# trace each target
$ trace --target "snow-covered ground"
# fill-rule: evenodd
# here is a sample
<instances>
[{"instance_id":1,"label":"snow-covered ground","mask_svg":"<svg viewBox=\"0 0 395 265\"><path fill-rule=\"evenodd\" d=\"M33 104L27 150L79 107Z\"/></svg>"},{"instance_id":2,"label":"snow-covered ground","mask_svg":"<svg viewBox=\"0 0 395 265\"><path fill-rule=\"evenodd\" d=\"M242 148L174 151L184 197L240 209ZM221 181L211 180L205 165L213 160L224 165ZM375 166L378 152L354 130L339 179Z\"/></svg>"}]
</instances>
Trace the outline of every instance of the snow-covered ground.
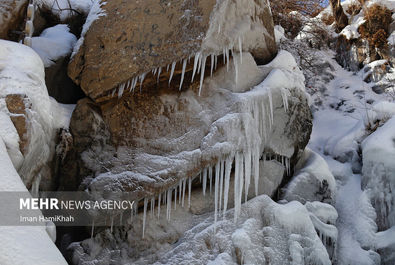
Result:
<instances>
[{"instance_id":1,"label":"snow-covered ground","mask_svg":"<svg viewBox=\"0 0 395 265\"><path fill-rule=\"evenodd\" d=\"M371 88L372 84L364 83L363 78L363 72L355 73L344 70L332 57L332 52L320 52L320 57L328 61L332 67L334 79L327 84L327 90L322 93L313 94L312 97L321 97L322 105L318 106L314 114L313 132L308 146L322 156L326 161L336 179L338 188L335 207L339 216L336 226L339 232L338 249L338 264L380 264L380 255L376 252L384 247L380 246L384 239L384 234L377 233L376 214L371 202L372 193L370 189L364 190L362 186L362 169L365 165L368 153L379 160L385 161L392 158L395 153L395 145L391 141L393 136L387 132L395 130L395 126L389 121L382 126L386 119L394 114L395 105L389 102L393 98L384 94L379 95L373 92ZM382 130L380 127L375 131L375 126L389 127L390 129L373 139L365 141L364 146L360 145L366 137L371 138ZM394 239L390 239L392 229L386 233L385 246L394 245ZM370 152L365 153L364 148L370 143ZM388 139L386 143L380 145L384 139L386 135ZM393 171L393 167L386 170ZM377 174L370 177L376 178Z\"/></svg>"}]
</instances>

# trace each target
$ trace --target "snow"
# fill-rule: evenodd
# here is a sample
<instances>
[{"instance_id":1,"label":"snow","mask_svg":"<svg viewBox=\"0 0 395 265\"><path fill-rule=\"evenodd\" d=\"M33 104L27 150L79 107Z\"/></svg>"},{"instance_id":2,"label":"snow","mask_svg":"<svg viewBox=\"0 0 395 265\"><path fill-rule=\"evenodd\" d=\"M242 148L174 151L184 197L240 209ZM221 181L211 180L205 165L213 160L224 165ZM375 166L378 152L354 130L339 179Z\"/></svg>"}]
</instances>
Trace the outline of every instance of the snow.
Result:
<instances>
[{"instance_id":1,"label":"snow","mask_svg":"<svg viewBox=\"0 0 395 265\"><path fill-rule=\"evenodd\" d=\"M284 28L279 25L275 25L274 27L275 39L277 44L281 42L280 41L284 38L285 38L285 32Z\"/></svg>"},{"instance_id":2,"label":"snow","mask_svg":"<svg viewBox=\"0 0 395 265\"><path fill-rule=\"evenodd\" d=\"M70 31L68 25L64 24L61 24L48 28L43 31L39 37L32 37L32 47L39 55L44 63L44 67L48 67L52 65L60 58L68 56L72 52L73 48L76 43L77 39Z\"/></svg>"},{"instance_id":3,"label":"snow","mask_svg":"<svg viewBox=\"0 0 395 265\"><path fill-rule=\"evenodd\" d=\"M5 126L2 130L3 137L7 146L10 151L10 156L21 177L28 183L35 177L33 173L39 167L48 160L51 152L50 148L54 129L53 115L50 98L49 98L44 79L44 67L41 59L31 48L17 43L0 40L0 67L2 70L0 74L0 106L2 120L1 123ZM13 126L4 114L8 116L15 115L9 113L4 98L8 95L16 94L26 97L25 104L30 105L26 110L26 118L28 121L27 135L29 142L23 161L16 144L19 139L15 134L15 130L11 128Z\"/></svg>"},{"instance_id":4,"label":"snow","mask_svg":"<svg viewBox=\"0 0 395 265\"><path fill-rule=\"evenodd\" d=\"M360 37L360 35L358 31L359 26L365 23L367 21L362 17L364 16L357 16L351 24L346 26L339 34L345 36L347 40L349 40L356 39Z\"/></svg>"},{"instance_id":5,"label":"snow","mask_svg":"<svg viewBox=\"0 0 395 265\"><path fill-rule=\"evenodd\" d=\"M78 14L81 14L85 16L88 15L89 12L93 3L93 0L36 0L36 4L41 8L45 8L50 10L55 15L63 22L65 22L72 17Z\"/></svg>"},{"instance_id":6,"label":"snow","mask_svg":"<svg viewBox=\"0 0 395 265\"><path fill-rule=\"evenodd\" d=\"M59 265L67 263L57 248L48 234L45 226L0 226L0 241L1 245L0 252L0 264L4 265L25 264ZM3 135L0 135L0 169L1 181L0 190L9 192L14 191L28 192L24 184L12 164L7 152L6 146L2 139Z\"/></svg>"}]
</instances>

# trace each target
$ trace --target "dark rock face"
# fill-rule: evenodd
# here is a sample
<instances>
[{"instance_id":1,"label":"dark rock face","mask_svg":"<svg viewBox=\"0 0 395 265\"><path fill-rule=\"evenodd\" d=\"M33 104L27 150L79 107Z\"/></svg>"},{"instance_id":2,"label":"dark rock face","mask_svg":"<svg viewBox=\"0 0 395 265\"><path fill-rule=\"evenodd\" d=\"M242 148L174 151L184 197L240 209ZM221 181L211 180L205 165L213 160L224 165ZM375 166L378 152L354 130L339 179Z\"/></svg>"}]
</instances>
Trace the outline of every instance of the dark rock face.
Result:
<instances>
[{"instance_id":1,"label":"dark rock face","mask_svg":"<svg viewBox=\"0 0 395 265\"><path fill-rule=\"evenodd\" d=\"M200 54L204 58L210 55L220 55L231 49L251 52L259 63L271 61L277 50L274 38L273 22L270 13L270 8L266 1L223 1L217 4L215 0L183 1L165 1L151 0L138 2L134 1L127 1L111 0L102 5L104 15L95 20L85 35L85 39L76 55L72 59L68 71L70 77L78 84L89 97L96 101L102 101L111 98L113 90L122 83L126 83L135 77L144 77L144 87L151 86L156 83L156 77L149 74L153 69L163 68L176 62L175 74L181 73L183 60L190 59L185 68L186 73L193 70L193 60L196 54ZM169 80L170 72L162 70L160 79Z\"/></svg>"},{"instance_id":2,"label":"dark rock face","mask_svg":"<svg viewBox=\"0 0 395 265\"><path fill-rule=\"evenodd\" d=\"M69 61L69 57L65 57L57 60L54 64L49 67L45 69L45 77L46 85L48 90L48 94L54 98L60 103L67 104L75 104L78 100L83 98L85 95L79 86L78 86L68 77L67 72L67 68Z\"/></svg>"}]
</instances>

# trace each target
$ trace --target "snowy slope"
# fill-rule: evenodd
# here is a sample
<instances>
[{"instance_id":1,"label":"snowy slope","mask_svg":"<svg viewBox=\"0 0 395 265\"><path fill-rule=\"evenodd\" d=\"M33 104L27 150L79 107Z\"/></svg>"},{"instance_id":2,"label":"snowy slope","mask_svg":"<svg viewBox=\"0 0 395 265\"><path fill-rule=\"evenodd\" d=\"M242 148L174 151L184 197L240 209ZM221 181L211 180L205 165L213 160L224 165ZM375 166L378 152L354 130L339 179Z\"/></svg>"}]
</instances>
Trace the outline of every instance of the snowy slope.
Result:
<instances>
[{"instance_id":1,"label":"snowy slope","mask_svg":"<svg viewBox=\"0 0 395 265\"><path fill-rule=\"evenodd\" d=\"M63 257L51 239L47 232L45 227L19 226L0 226L0 265L29 265L33 264L48 265L56 265L67 264ZM27 192L26 188L12 164L1 136L0 139L0 172L1 180L0 191L20 191Z\"/></svg>"}]
</instances>

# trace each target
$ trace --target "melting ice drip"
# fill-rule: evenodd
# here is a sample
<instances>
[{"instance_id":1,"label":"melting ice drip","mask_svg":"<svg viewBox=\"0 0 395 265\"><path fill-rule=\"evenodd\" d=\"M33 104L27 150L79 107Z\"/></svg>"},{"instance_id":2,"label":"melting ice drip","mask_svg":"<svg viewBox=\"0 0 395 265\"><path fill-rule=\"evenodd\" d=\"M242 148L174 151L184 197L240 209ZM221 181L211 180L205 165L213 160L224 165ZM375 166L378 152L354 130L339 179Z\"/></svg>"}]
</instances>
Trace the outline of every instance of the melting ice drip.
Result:
<instances>
[{"instance_id":1,"label":"melting ice drip","mask_svg":"<svg viewBox=\"0 0 395 265\"><path fill-rule=\"evenodd\" d=\"M203 52L199 52L194 55L188 58L180 61L179 62L175 61L170 64L166 65L166 72L170 72L170 77L168 82L170 86L175 70L177 63L182 65L181 78L179 88L180 91L183 84L186 71L186 67L188 63L190 63L191 59L194 58L192 75L191 82L192 83L196 75L200 74L199 96L200 96L203 83L205 76L205 72L207 60L210 56L210 76L212 76L215 69L217 69L218 62L218 58L221 54L215 53L207 54ZM156 78L158 83L162 72L162 67L158 67L153 69L138 76L134 77L123 83L117 86L111 93L111 97L114 97L117 92L118 94L118 98L121 98L124 92L125 91L134 92L139 82L140 91L147 75L150 73ZM223 48L222 54L223 56L223 63L226 64L227 69L229 72L230 60L230 52L234 56L234 49L233 44L232 46ZM238 48L240 55L240 63L242 63L242 37L238 37L238 43L239 47ZM238 60L233 60L235 69L235 73L236 85L238 81Z\"/></svg>"}]
</instances>

